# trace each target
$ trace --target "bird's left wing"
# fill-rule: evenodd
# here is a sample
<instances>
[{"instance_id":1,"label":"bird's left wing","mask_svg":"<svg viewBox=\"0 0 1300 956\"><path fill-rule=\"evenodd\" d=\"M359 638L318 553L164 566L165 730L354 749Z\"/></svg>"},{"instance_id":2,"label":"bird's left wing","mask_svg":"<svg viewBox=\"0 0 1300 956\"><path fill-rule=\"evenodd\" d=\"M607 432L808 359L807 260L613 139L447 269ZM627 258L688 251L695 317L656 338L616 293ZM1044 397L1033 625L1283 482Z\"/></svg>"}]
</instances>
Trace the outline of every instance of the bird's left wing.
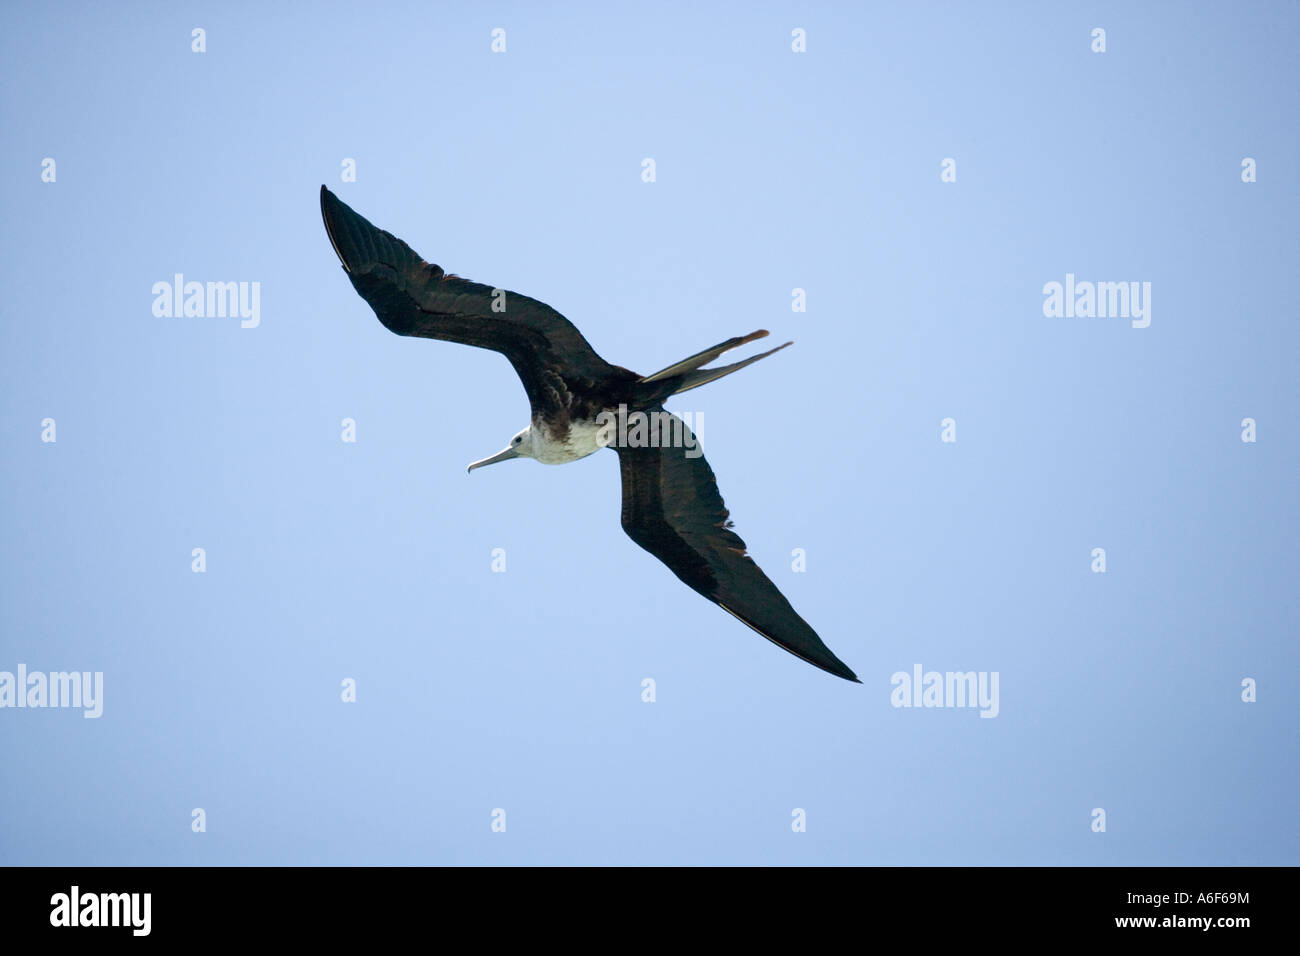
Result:
<instances>
[{"instance_id":1,"label":"bird's left wing","mask_svg":"<svg viewBox=\"0 0 1300 956\"><path fill-rule=\"evenodd\" d=\"M749 556L744 541L734 532L712 471L688 428L676 417L660 409L648 409L647 415L662 415L671 430L673 447L665 447L661 427L659 447L632 447L626 442L616 443L622 478L622 527L633 540L668 566L682 581L735 616L764 637L811 664L846 680L859 681L851 669L838 659Z\"/></svg>"},{"instance_id":2,"label":"bird's left wing","mask_svg":"<svg viewBox=\"0 0 1300 956\"><path fill-rule=\"evenodd\" d=\"M593 384L621 371L603 360L571 322L544 302L445 273L439 266L426 262L400 239L368 222L322 185L320 197L323 220L332 245L355 289L372 307L382 323L396 334L446 340L501 352L510 360L525 388L534 410L548 417L563 415L572 390Z\"/></svg>"}]
</instances>

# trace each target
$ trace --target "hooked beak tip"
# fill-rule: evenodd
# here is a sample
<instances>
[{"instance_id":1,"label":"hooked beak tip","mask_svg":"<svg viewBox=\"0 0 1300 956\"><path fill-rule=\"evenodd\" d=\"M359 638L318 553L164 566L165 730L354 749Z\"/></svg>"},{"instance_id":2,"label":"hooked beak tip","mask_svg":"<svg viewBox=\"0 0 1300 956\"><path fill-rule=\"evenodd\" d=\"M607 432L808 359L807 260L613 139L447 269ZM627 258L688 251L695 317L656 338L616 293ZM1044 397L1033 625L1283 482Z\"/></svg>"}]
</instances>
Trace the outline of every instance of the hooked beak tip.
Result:
<instances>
[{"instance_id":1,"label":"hooked beak tip","mask_svg":"<svg viewBox=\"0 0 1300 956\"><path fill-rule=\"evenodd\" d=\"M517 453L513 447L508 447L497 454L481 460L470 463L467 468L467 474L477 468L518 457Z\"/></svg>"}]
</instances>

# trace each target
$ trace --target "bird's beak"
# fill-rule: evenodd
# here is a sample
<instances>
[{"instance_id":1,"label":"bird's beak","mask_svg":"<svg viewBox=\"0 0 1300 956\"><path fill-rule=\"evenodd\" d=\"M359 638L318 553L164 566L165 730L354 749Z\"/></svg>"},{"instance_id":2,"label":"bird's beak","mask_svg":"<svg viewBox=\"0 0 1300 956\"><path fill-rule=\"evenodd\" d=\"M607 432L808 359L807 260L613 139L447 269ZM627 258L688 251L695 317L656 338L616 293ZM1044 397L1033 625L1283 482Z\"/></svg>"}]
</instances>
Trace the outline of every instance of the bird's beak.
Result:
<instances>
[{"instance_id":1,"label":"bird's beak","mask_svg":"<svg viewBox=\"0 0 1300 956\"><path fill-rule=\"evenodd\" d=\"M471 472L477 468L503 461L519 457L513 446L511 446L494 455L472 463L468 466L467 473Z\"/></svg>"}]
</instances>

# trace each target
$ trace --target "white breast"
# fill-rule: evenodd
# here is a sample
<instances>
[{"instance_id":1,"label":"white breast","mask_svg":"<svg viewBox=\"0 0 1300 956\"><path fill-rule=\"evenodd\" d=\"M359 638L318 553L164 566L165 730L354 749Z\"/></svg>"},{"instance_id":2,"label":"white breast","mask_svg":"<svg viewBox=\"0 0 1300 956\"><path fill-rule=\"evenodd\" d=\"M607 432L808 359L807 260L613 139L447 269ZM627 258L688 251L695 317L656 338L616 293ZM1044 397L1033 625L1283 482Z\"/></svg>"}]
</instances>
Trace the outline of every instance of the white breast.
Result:
<instances>
[{"instance_id":1,"label":"white breast","mask_svg":"<svg viewBox=\"0 0 1300 956\"><path fill-rule=\"evenodd\" d=\"M557 440L549 431L543 422L533 421L531 428L536 460L548 464L560 464L574 461L587 456L603 447L602 439L607 429L593 421L573 421L564 440Z\"/></svg>"}]
</instances>

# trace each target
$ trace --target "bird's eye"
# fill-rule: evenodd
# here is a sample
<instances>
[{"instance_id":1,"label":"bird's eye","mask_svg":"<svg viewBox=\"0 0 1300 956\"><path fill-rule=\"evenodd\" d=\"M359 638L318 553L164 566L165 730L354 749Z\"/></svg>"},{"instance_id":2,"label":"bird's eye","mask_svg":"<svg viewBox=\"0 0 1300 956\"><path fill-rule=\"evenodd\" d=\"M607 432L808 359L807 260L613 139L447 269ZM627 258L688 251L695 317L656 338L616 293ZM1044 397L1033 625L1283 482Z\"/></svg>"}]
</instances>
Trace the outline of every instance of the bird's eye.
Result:
<instances>
[{"instance_id":1,"label":"bird's eye","mask_svg":"<svg viewBox=\"0 0 1300 956\"><path fill-rule=\"evenodd\" d=\"M522 438L517 436L513 439L513 444L518 445L522 440Z\"/></svg>"}]
</instances>

